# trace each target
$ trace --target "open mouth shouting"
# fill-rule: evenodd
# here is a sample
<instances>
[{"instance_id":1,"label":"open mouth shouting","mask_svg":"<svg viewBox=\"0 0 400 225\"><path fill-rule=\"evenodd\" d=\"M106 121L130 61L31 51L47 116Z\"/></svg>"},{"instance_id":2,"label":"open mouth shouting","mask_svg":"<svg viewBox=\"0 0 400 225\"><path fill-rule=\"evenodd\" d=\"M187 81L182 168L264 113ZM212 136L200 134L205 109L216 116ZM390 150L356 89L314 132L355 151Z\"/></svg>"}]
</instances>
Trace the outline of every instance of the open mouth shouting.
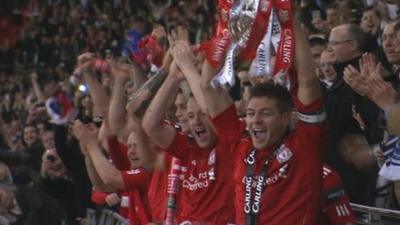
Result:
<instances>
[{"instance_id":1,"label":"open mouth shouting","mask_svg":"<svg viewBox=\"0 0 400 225\"><path fill-rule=\"evenodd\" d=\"M202 139L206 138L206 129L205 129L201 127L197 127L199 128L195 128L195 136L200 139Z\"/></svg>"},{"instance_id":2,"label":"open mouth shouting","mask_svg":"<svg viewBox=\"0 0 400 225\"><path fill-rule=\"evenodd\" d=\"M255 140L260 141L264 140L265 139L267 135L267 131L264 129L259 128L255 128L253 129L252 130L253 136Z\"/></svg>"}]
</instances>

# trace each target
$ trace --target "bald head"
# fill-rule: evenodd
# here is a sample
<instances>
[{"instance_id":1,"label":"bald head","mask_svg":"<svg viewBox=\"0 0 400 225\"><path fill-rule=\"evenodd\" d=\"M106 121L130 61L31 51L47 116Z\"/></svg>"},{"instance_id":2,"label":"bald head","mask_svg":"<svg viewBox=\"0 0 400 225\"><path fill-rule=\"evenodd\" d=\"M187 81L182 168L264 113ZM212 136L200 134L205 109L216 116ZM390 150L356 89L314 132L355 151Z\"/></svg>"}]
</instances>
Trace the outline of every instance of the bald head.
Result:
<instances>
[{"instance_id":1,"label":"bald head","mask_svg":"<svg viewBox=\"0 0 400 225\"><path fill-rule=\"evenodd\" d=\"M354 24L344 24L336 27L332 29L330 35L329 40L328 51L333 52L335 56L335 62L342 62L350 60L354 58L358 57L367 50L367 37L365 32L358 26Z\"/></svg>"}]
</instances>

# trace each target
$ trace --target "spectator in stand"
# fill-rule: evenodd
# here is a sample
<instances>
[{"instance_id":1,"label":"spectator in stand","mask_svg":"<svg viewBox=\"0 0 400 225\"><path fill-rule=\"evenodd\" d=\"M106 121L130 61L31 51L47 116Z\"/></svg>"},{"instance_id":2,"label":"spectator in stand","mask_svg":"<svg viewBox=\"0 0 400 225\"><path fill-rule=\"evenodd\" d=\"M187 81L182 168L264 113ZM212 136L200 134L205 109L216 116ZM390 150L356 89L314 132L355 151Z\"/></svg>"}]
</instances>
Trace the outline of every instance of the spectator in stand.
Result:
<instances>
[{"instance_id":1,"label":"spectator in stand","mask_svg":"<svg viewBox=\"0 0 400 225\"><path fill-rule=\"evenodd\" d=\"M39 137L37 127L31 124L27 124L24 128L22 137L25 148L23 151L26 155L27 153L26 165L33 169L33 171L39 172L41 167L41 158L44 151L44 149Z\"/></svg>"},{"instance_id":2,"label":"spectator in stand","mask_svg":"<svg viewBox=\"0 0 400 225\"><path fill-rule=\"evenodd\" d=\"M370 145L379 143L382 139L383 131L379 126L378 119L380 111L368 98L361 96L355 92L344 82L343 77L344 68L351 64L356 68L361 55L368 50L368 40L364 32L356 24L345 24L333 28L330 34L328 47L328 51L334 54L335 58L334 65L337 74L337 78L330 89L328 90L326 102L330 136L331 134L331 142L328 147L330 148L327 153L327 163L335 169L342 177L346 191L349 195L352 202L364 204L372 204L372 195L376 174L373 169L376 165L376 161ZM360 114L365 126L353 117L353 110Z\"/></svg>"},{"instance_id":3,"label":"spectator in stand","mask_svg":"<svg viewBox=\"0 0 400 225\"><path fill-rule=\"evenodd\" d=\"M22 212L17 203L15 196L13 192L12 187L2 184L0 184L0 224L9 225L22 223L23 222L19 220L21 216Z\"/></svg>"},{"instance_id":4,"label":"spectator in stand","mask_svg":"<svg viewBox=\"0 0 400 225\"><path fill-rule=\"evenodd\" d=\"M360 25L360 26L363 31L372 35L373 37L378 38L380 34L381 30L381 18L380 14L375 8L370 6L363 9Z\"/></svg>"},{"instance_id":5,"label":"spectator in stand","mask_svg":"<svg viewBox=\"0 0 400 225\"><path fill-rule=\"evenodd\" d=\"M320 65L321 56L322 52L326 49L326 42L323 38L317 37L313 37L308 40L310 45L311 51L311 52L315 65ZM323 79L323 74L320 67L317 67L317 71L316 72L317 76L319 79Z\"/></svg>"},{"instance_id":6,"label":"spectator in stand","mask_svg":"<svg viewBox=\"0 0 400 225\"><path fill-rule=\"evenodd\" d=\"M337 74L333 66L334 60L334 53L324 50L321 54L320 62L319 67L323 76L322 75L322 80L325 85L326 89L329 89L336 80L337 78Z\"/></svg>"},{"instance_id":7,"label":"spectator in stand","mask_svg":"<svg viewBox=\"0 0 400 225\"><path fill-rule=\"evenodd\" d=\"M391 123L397 121L390 121L392 110L395 110L399 103L399 92L394 89L393 84L383 80L383 76L382 74L384 71L380 63L377 64L372 55L364 54L362 62L361 73L350 67L345 71L345 80L356 92L369 98L385 112L386 123L389 133L392 134L383 140L382 149L385 157L379 174L384 178L391 182L389 184L389 191L388 200L386 206L390 208L399 209L398 205L399 201L399 180L400 180L398 164L398 155L400 154L399 141L397 134L393 134L393 128L398 128L399 124Z\"/></svg>"}]
</instances>

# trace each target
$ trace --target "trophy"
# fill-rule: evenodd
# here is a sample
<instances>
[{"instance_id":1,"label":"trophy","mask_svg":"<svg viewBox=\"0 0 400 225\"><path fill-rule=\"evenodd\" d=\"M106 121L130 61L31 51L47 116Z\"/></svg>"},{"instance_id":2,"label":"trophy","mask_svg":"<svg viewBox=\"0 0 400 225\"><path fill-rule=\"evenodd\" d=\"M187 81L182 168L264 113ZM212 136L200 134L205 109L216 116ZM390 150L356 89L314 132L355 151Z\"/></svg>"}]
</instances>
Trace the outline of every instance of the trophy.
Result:
<instances>
[{"instance_id":1,"label":"trophy","mask_svg":"<svg viewBox=\"0 0 400 225\"><path fill-rule=\"evenodd\" d=\"M239 50L245 47L250 36L257 13L260 0L238 0L232 7L229 16L228 29L232 38L232 42L229 47L226 56L224 65L221 71L214 77L211 84L215 87L223 85L227 85L231 87L235 84L234 69L234 59L239 52Z\"/></svg>"},{"instance_id":2,"label":"trophy","mask_svg":"<svg viewBox=\"0 0 400 225\"><path fill-rule=\"evenodd\" d=\"M231 9L229 15L228 28L232 41L227 51L223 68L214 78L211 83L213 87L228 85L231 87L235 84L234 69L234 60L240 53L242 58L243 54L250 56L244 60L253 60L250 70L250 74L254 76L270 76L277 83L289 87L288 80L288 72L293 62L295 41L293 25L291 2L286 0L237 0ZM271 55L273 51L277 60L274 66L271 65Z\"/></svg>"}]
</instances>

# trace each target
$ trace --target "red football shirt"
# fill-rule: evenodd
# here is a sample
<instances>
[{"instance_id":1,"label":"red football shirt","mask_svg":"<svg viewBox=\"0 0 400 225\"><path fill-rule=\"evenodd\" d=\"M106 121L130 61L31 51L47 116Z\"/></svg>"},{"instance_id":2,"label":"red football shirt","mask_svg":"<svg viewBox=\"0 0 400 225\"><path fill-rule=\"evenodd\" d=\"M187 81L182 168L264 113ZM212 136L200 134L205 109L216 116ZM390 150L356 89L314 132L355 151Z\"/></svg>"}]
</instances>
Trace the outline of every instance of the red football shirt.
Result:
<instances>
[{"instance_id":1,"label":"red football shirt","mask_svg":"<svg viewBox=\"0 0 400 225\"><path fill-rule=\"evenodd\" d=\"M167 203L167 191L166 187L168 179L167 178L167 172L171 163L172 158L166 154L165 158L165 164L166 168L162 171L154 171L150 174L151 178L149 181L148 194L148 198L151 210L152 217L154 222L162 221L165 219ZM127 147L122 143L120 143L116 137L110 137L107 139L110 152L110 156L114 165L120 170L125 170L129 169L130 165L129 160L127 156Z\"/></svg>"},{"instance_id":2,"label":"red football shirt","mask_svg":"<svg viewBox=\"0 0 400 225\"><path fill-rule=\"evenodd\" d=\"M172 157L168 154L164 154L164 163L165 167L163 171L157 170L153 170L152 173L151 180L149 186L148 192L148 196L152 213L153 221L158 222L164 221L166 217L167 205L167 192L168 176L168 172L170 169Z\"/></svg>"},{"instance_id":3,"label":"red football shirt","mask_svg":"<svg viewBox=\"0 0 400 225\"><path fill-rule=\"evenodd\" d=\"M107 138L107 142L109 149L109 155L113 163L117 168L119 170L129 170L130 168L130 162L127 156L127 146L122 143L119 142L116 136L112 136Z\"/></svg>"},{"instance_id":4,"label":"red football shirt","mask_svg":"<svg viewBox=\"0 0 400 225\"><path fill-rule=\"evenodd\" d=\"M342 225L346 223L352 223L356 224L356 217L354 213L351 208L349 199L345 192L343 187L342 182L338 174L331 168L324 164L323 169L323 183L321 203L322 207L322 213L323 221L322 225Z\"/></svg>"},{"instance_id":5,"label":"red football shirt","mask_svg":"<svg viewBox=\"0 0 400 225\"><path fill-rule=\"evenodd\" d=\"M177 132L171 145L165 150L172 156L180 160L182 165L181 182L178 199L178 203L177 218L178 222L190 221L194 224L206 224L225 225L234 221L233 192L232 159L228 153L228 143L223 138L219 138L215 147L210 149L203 149L190 141L186 135ZM210 175L213 171L215 175Z\"/></svg>"},{"instance_id":6,"label":"red football shirt","mask_svg":"<svg viewBox=\"0 0 400 225\"><path fill-rule=\"evenodd\" d=\"M320 213L320 201L322 181L322 164L321 160L323 139L322 134L323 123L305 123L301 119L296 128L289 133L284 139L275 157L271 158L265 177L265 185L262 190L260 209L257 216L258 224L279 225L292 225L296 224L309 225L317 225ZM240 138L240 132L237 132L243 125L238 118L237 113L233 105L231 107L216 117L213 122L219 133L220 138L233 140L236 134L236 141L234 141L230 150L234 161L234 169L236 224L245 224L246 217L244 212L245 202L245 182L247 167L246 159L253 149L252 143L250 138ZM294 99L297 110L303 115L299 117L305 121L317 121L322 120L324 114L320 114L323 103L322 99L319 99L313 103L307 106L304 105L296 99ZM255 186L258 176L266 160L277 147L271 146L266 149L257 151L255 165L255 176L253 176L252 191L252 195L254 199ZM317 116L309 116L318 112Z\"/></svg>"},{"instance_id":7,"label":"red football shirt","mask_svg":"<svg viewBox=\"0 0 400 225\"><path fill-rule=\"evenodd\" d=\"M136 169L128 171L122 171L121 173L124 183L125 189L128 193L129 197L129 220L131 225L144 225L152 221L151 212L147 196L147 190L150 177L150 174L145 171L141 169Z\"/></svg>"}]
</instances>

